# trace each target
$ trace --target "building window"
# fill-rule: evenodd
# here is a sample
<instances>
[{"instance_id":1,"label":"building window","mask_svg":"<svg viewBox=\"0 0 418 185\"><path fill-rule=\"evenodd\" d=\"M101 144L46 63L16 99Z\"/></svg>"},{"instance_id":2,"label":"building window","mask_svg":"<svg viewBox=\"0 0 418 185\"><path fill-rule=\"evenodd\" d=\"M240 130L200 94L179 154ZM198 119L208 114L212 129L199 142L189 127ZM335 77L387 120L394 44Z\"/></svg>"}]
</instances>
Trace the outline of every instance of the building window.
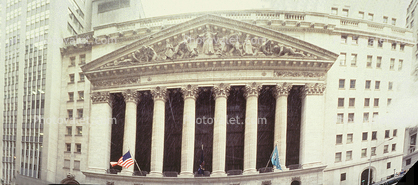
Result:
<instances>
[{"instance_id":1,"label":"building window","mask_svg":"<svg viewBox=\"0 0 418 185\"><path fill-rule=\"evenodd\" d=\"M69 83L74 83L74 74L71 74L69 75L70 81Z\"/></svg>"},{"instance_id":2,"label":"building window","mask_svg":"<svg viewBox=\"0 0 418 185\"><path fill-rule=\"evenodd\" d=\"M396 144L392 144L392 151L396 151Z\"/></svg>"},{"instance_id":3,"label":"building window","mask_svg":"<svg viewBox=\"0 0 418 185\"><path fill-rule=\"evenodd\" d=\"M348 113L348 122L350 123L354 122L354 113Z\"/></svg>"},{"instance_id":4,"label":"building window","mask_svg":"<svg viewBox=\"0 0 418 185\"><path fill-rule=\"evenodd\" d=\"M388 85L388 90L392 90L393 88L393 82L389 82Z\"/></svg>"},{"instance_id":5,"label":"building window","mask_svg":"<svg viewBox=\"0 0 418 185\"><path fill-rule=\"evenodd\" d=\"M371 81L370 80L366 80L365 85L365 89L370 89L371 85Z\"/></svg>"},{"instance_id":6,"label":"building window","mask_svg":"<svg viewBox=\"0 0 418 185\"><path fill-rule=\"evenodd\" d=\"M372 134L372 140L377 140L377 131L373 131Z\"/></svg>"},{"instance_id":7,"label":"building window","mask_svg":"<svg viewBox=\"0 0 418 185\"><path fill-rule=\"evenodd\" d=\"M341 35L341 43L346 44L347 42L347 36L343 35Z\"/></svg>"},{"instance_id":8,"label":"building window","mask_svg":"<svg viewBox=\"0 0 418 185\"><path fill-rule=\"evenodd\" d=\"M384 153L388 153L388 145L384 145Z\"/></svg>"},{"instance_id":9,"label":"building window","mask_svg":"<svg viewBox=\"0 0 418 185\"><path fill-rule=\"evenodd\" d=\"M72 134L72 127L71 126L67 126L66 128L67 130L67 134L65 134L71 136Z\"/></svg>"},{"instance_id":10,"label":"building window","mask_svg":"<svg viewBox=\"0 0 418 185\"><path fill-rule=\"evenodd\" d=\"M356 66L357 62L357 54L352 54L351 57L351 66Z\"/></svg>"},{"instance_id":11,"label":"building window","mask_svg":"<svg viewBox=\"0 0 418 185\"><path fill-rule=\"evenodd\" d=\"M335 162L341 162L341 152L337 152L335 155Z\"/></svg>"},{"instance_id":12,"label":"building window","mask_svg":"<svg viewBox=\"0 0 418 185\"><path fill-rule=\"evenodd\" d=\"M388 23L388 17L384 16L383 19L383 23Z\"/></svg>"},{"instance_id":13,"label":"building window","mask_svg":"<svg viewBox=\"0 0 418 185\"><path fill-rule=\"evenodd\" d=\"M349 134L347 134L347 143L352 143L353 141L353 134L351 133Z\"/></svg>"},{"instance_id":14,"label":"building window","mask_svg":"<svg viewBox=\"0 0 418 185\"><path fill-rule=\"evenodd\" d=\"M83 109L77 109L78 118L83 118Z\"/></svg>"},{"instance_id":15,"label":"building window","mask_svg":"<svg viewBox=\"0 0 418 185\"><path fill-rule=\"evenodd\" d=\"M70 168L70 160L66 159L64 159L64 164L63 168L68 169Z\"/></svg>"},{"instance_id":16,"label":"building window","mask_svg":"<svg viewBox=\"0 0 418 185\"><path fill-rule=\"evenodd\" d=\"M382 48L383 46L384 40L383 39L379 39L378 42L378 48Z\"/></svg>"},{"instance_id":17,"label":"building window","mask_svg":"<svg viewBox=\"0 0 418 185\"><path fill-rule=\"evenodd\" d=\"M337 123L343 123L344 115L343 113L338 113L337 116Z\"/></svg>"},{"instance_id":18,"label":"building window","mask_svg":"<svg viewBox=\"0 0 418 185\"><path fill-rule=\"evenodd\" d=\"M367 157L367 148L363 148L365 149L362 149L361 154L362 159L363 158Z\"/></svg>"},{"instance_id":19,"label":"building window","mask_svg":"<svg viewBox=\"0 0 418 185\"><path fill-rule=\"evenodd\" d=\"M390 136L390 130L385 130L385 138L389 138Z\"/></svg>"},{"instance_id":20,"label":"building window","mask_svg":"<svg viewBox=\"0 0 418 185\"><path fill-rule=\"evenodd\" d=\"M411 163L411 158L410 158L406 160L406 165L410 165Z\"/></svg>"},{"instance_id":21,"label":"building window","mask_svg":"<svg viewBox=\"0 0 418 185\"><path fill-rule=\"evenodd\" d=\"M71 152L71 143L66 143L66 150L67 152Z\"/></svg>"},{"instance_id":22,"label":"building window","mask_svg":"<svg viewBox=\"0 0 418 185\"><path fill-rule=\"evenodd\" d=\"M377 107L379 106L379 98L374 98L374 106Z\"/></svg>"},{"instance_id":23,"label":"building window","mask_svg":"<svg viewBox=\"0 0 418 185\"><path fill-rule=\"evenodd\" d=\"M349 98L349 105L350 107L354 107L355 105L355 98Z\"/></svg>"},{"instance_id":24,"label":"building window","mask_svg":"<svg viewBox=\"0 0 418 185\"><path fill-rule=\"evenodd\" d=\"M368 136L368 132L363 132L362 135L362 139L363 141L367 140Z\"/></svg>"},{"instance_id":25,"label":"building window","mask_svg":"<svg viewBox=\"0 0 418 185\"><path fill-rule=\"evenodd\" d=\"M396 19L394 18L392 18L392 25L396 25Z\"/></svg>"},{"instance_id":26,"label":"building window","mask_svg":"<svg viewBox=\"0 0 418 185\"><path fill-rule=\"evenodd\" d=\"M368 55L367 58L366 68L367 67L371 67L372 63L372 56Z\"/></svg>"},{"instance_id":27,"label":"building window","mask_svg":"<svg viewBox=\"0 0 418 185\"><path fill-rule=\"evenodd\" d=\"M344 53L340 53L340 65L346 65L346 54Z\"/></svg>"},{"instance_id":28,"label":"building window","mask_svg":"<svg viewBox=\"0 0 418 185\"><path fill-rule=\"evenodd\" d=\"M373 122L378 119L378 112L374 112L373 115Z\"/></svg>"},{"instance_id":29,"label":"building window","mask_svg":"<svg viewBox=\"0 0 418 185\"><path fill-rule=\"evenodd\" d=\"M374 38L369 38L368 41L368 46L373 46L374 42Z\"/></svg>"},{"instance_id":30,"label":"building window","mask_svg":"<svg viewBox=\"0 0 418 185\"><path fill-rule=\"evenodd\" d=\"M341 89L345 88L345 79L339 79L339 88Z\"/></svg>"},{"instance_id":31,"label":"building window","mask_svg":"<svg viewBox=\"0 0 418 185\"><path fill-rule=\"evenodd\" d=\"M352 44L358 44L358 36L352 36Z\"/></svg>"},{"instance_id":32,"label":"building window","mask_svg":"<svg viewBox=\"0 0 418 185\"><path fill-rule=\"evenodd\" d=\"M82 126L78 126L76 127L77 133L77 135L82 135Z\"/></svg>"},{"instance_id":33,"label":"building window","mask_svg":"<svg viewBox=\"0 0 418 185\"><path fill-rule=\"evenodd\" d=\"M397 46L396 42L393 42L391 46L392 51L393 50L396 50L396 46Z\"/></svg>"},{"instance_id":34,"label":"building window","mask_svg":"<svg viewBox=\"0 0 418 185\"><path fill-rule=\"evenodd\" d=\"M86 63L86 58L84 54L82 55L80 55L80 65L82 65Z\"/></svg>"},{"instance_id":35,"label":"building window","mask_svg":"<svg viewBox=\"0 0 418 185\"><path fill-rule=\"evenodd\" d=\"M72 169L76 170L80 170L80 161L78 161L74 160L74 168Z\"/></svg>"},{"instance_id":36,"label":"building window","mask_svg":"<svg viewBox=\"0 0 418 185\"><path fill-rule=\"evenodd\" d=\"M393 132L393 137L396 137L397 135L397 129L394 129Z\"/></svg>"},{"instance_id":37,"label":"building window","mask_svg":"<svg viewBox=\"0 0 418 185\"><path fill-rule=\"evenodd\" d=\"M331 7L331 14L333 15L337 15L338 13L338 8L333 7L332 9Z\"/></svg>"},{"instance_id":38,"label":"building window","mask_svg":"<svg viewBox=\"0 0 418 185\"><path fill-rule=\"evenodd\" d=\"M360 18L358 19L364 19L364 12L359 11L358 17Z\"/></svg>"},{"instance_id":39,"label":"building window","mask_svg":"<svg viewBox=\"0 0 418 185\"><path fill-rule=\"evenodd\" d=\"M380 81L375 81L375 88L376 90L380 89Z\"/></svg>"},{"instance_id":40,"label":"building window","mask_svg":"<svg viewBox=\"0 0 418 185\"><path fill-rule=\"evenodd\" d=\"M390 70L394 70L395 61L396 60L392 58L390 61Z\"/></svg>"},{"instance_id":41,"label":"building window","mask_svg":"<svg viewBox=\"0 0 418 185\"><path fill-rule=\"evenodd\" d=\"M344 98L338 98L338 107L344 107Z\"/></svg>"},{"instance_id":42,"label":"building window","mask_svg":"<svg viewBox=\"0 0 418 185\"><path fill-rule=\"evenodd\" d=\"M381 68L382 57L377 57L376 66L376 68Z\"/></svg>"},{"instance_id":43,"label":"building window","mask_svg":"<svg viewBox=\"0 0 418 185\"><path fill-rule=\"evenodd\" d=\"M78 91L78 100L84 100L84 91Z\"/></svg>"},{"instance_id":44,"label":"building window","mask_svg":"<svg viewBox=\"0 0 418 185\"><path fill-rule=\"evenodd\" d=\"M356 81L357 80L352 80L354 79L350 80L350 89L355 89Z\"/></svg>"},{"instance_id":45,"label":"building window","mask_svg":"<svg viewBox=\"0 0 418 185\"><path fill-rule=\"evenodd\" d=\"M73 110L67 110L69 120L70 119L74 118L73 117Z\"/></svg>"},{"instance_id":46,"label":"building window","mask_svg":"<svg viewBox=\"0 0 418 185\"><path fill-rule=\"evenodd\" d=\"M74 93L73 92L69 92L68 94L69 100L67 100L71 102L74 101Z\"/></svg>"},{"instance_id":47,"label":"building window","mask_svg":"<svg viewBox=\"0 0 418 185\"><path fill-rule=\"evenodd\" d=\"M400 51L404 51L405 45L406 44L400 44Z\"/></svg>"},{"instance_id":48,"label":"building window","mask_svg":"<svg viewBox=\"0 0 418 185\"><path fill-rule=\"evenodd\" d=\"M348 17L349 10L347 9L343 9L342 12L342 16L347 17Z\"/></svg>"},{"instance_id":49,"label":"building window","mask_svg":"<svg viewBox=\"0 0 418 185\"><path fill-rule=\"evenodd\" d=\"M369 107L370 102L370 98L365 98L364 105L365 107Z\"/></svg>"},{"instance_id":50,"label":"building window","mask_svg":"<svg viewBox=\"0 0 418 185\"><path fill-rule=\"evenodd\" d=\"M76 144L76 151L77 153L81 153L81 144Z\"/></svg>"},{"instance_id":51,"label":"building window","mask_svg":"<svg viewBox=\"0 0 418 185\"><path fill-rule=\"evenodd\" d=\"M369 113L367 112L366 111L363 115L363 122L369 122Z\"/></svg>"},{"instance_id":52,"label":"building window","mask_svg":"<svg viewBox=\"0 0 418 185\"><path fill-rule=\"evenodd\" d=\"M75 66L75 57L70 57L70 66Z\"/></svg>"},{"instance_id":53,"label":"building window","mask_svg":"<svg viewBox=\"0 0 418 185\"><path fill-rule=\"evenodd\" d=\"M391 162L388 162L387 165L387 169L390 169L391 167Z\"/></svg>"},{"instance_id":54,"label":"building window","mask_svg":"<svg viewBox=\"0 0 418 185\"><path fill-rule=\"evenodd\" d=\"M387 102L388 107L391 103L392 99L390 98L389 99L388 97Z\"/></svg>"},{"instance_id":55,"label":"building window","mask_svg":"<svg viewBox=\"0 0 418 185\"><path fill-rule=\"evenodd\" d=\"M336 135L336 144L342 144L342 135Z\"/></svg>"},{"instance_id":56,"label":"building window","mask_svg":"<svg viewBox=\"0 0 418 185\"><path fill-rule=\"evenodd\" d=\"M371 147L371 156L375 156L376 154L376 147Z\"/></svg>"},{"instance_id":57,"label":"building window","mask_svg":"<svg viewBox=\"0 0 418 185\"><path fill-rule=\"evenodd\" d=\"M345 181L346 179L346 173L342 173L340 177L340 181Z\"/></svg>"},{"instance_id":58,"label":"building window","mask_svg":"<svg viewBox=\"0 0 418 185\"><path fill-rule=\"evenodd\" d=\"M401 71L402 70L403 60L399 60L398 67L398 71Z\"/></svg>"},{"instance_id":59,"label":"building window","mask_svg":"<svg viewBox=\"0 0 418 185\"><path fill-rule=\"evenodd\" d=\"M352 160L352 151L347 151L346 154L346 161L351 160Z\"/></svg>"},{"instance_id":60,"label":"building window","mask_svg":"<svg viewBox=\"0 0 418 185\"><path fill-rule=\"evenodd\" d=\"M369 21L373 21L374 14L370 13L368 15L368 19Z\"/></svg>"},{"instance_id":61,"label":"building window","mask_svg":"<svg viewBox=\"0 0 418 185\"><path fill-rule=\"evenodd\" d=\"M80 82L84 82L85 80L85 75L83 73L79 73L79 80Z\"/></svg>"}]
</instances>

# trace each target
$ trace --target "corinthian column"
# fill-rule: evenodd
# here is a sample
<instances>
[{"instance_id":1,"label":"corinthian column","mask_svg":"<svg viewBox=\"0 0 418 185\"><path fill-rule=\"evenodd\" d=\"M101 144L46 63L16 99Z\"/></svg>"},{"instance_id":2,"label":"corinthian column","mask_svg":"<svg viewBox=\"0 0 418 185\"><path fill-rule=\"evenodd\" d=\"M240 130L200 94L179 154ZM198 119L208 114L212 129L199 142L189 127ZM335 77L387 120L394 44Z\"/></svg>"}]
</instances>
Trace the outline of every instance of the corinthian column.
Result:
<instances>
[{"instance_id":1,"label":"corinthian column","mask_svg":"<svg viewBox=\"0 0 418 185\"><path fill-rule=\"evenodd\" d=\"M195 115L196 99L198 95L198 89L197 85L193 86L192 85L188 85L181 89L183 95L184 101L184 107L183 124L182 137L181 160L181 170L180 177L194 177L193 172L194 161L195 127Z\"/></svg>"},{"instance_id":2,"label":"corinthian column","mask_svg":"<svg viewBox=\"0 0 418 185\"><path fill-rule=\"evenodd\" d=\"M246 99L246 115L245 122L244 145L244 169L243 174L253 174L258 173L256 168L257 152L257 143L258 121L258 96L262 86L254 82L254 83L245 85L245 91L244 95Z\"/></svg>"},{"instance_id":3,"label":"corinthian column","mask_svg":"<svg viewBox=\"0 0 418 185\"><path fill-rule=\"evenodd\" d=\"M215 113L213 141L213 157L212 168L213 172L212 172L211 176L226 176L225 170L226 148L226 141L227 105L227 97L229 96L229 92L230 88L229 84L224 84L223 83L214 86L213 90L215 101Z\"/></svg>"},{"instance_id":4,"label":"corinthian column","mask_svg":"<svg viewBox=\"0 0 418 185\"><path fill-rule=\"evenodd\" d=\"M164 140L165 108L165 104L167 96L167 91L165 87L157 87L150 91L154 100L153 123L152 128L151 151L151 157L150 174L147 176L162 177L163 164L164 148Z\"/></svg>"},{"instance_id":5,"label":"corinthian column","mask_svg":"<svg viewBox=\"0 0 418 185\"><path fill-rule=\"evenodd\" d=\"M135 158L136 134L137 116L137 104L139 101L139 95L137 91L133 90L127 90L122 93L123 96L125 101L126 106L125 113L124 135L123 138L123 149L122 154L123 156L126 152L130 151L131 156L134 160ZM132 165L128 168L123 168L121 174L128 175L133 175L135 165Z\"/></svg>"},{"instance_id":6,"label":"corinthian column","mask_svg":"<svg viewBox=\"0 0 418 185\"><path fill-rule=\"evenodd\" d=\"M91 108L90 125L89 132L89 142L88 153L96 155L88 155L88 171L99 173L106 173L106 171L110 166L110 153L111 139L112 117L112 100L109 92L94 92L91 96L92 103Z\"/></svg>"},{"instance_id":7,"label":"corinthian column","mask_svg":"<svg viewBox=\"0 0 418 185\"><path fill-rule=\"evenodd\" d=\"M286 148L287 118L287 103L288 95L292 87L292 84L286 83L278 83L275 87L274 92L274 96L276 100L275 119L275 124L274 137L275 145L277 144L280 162L281 167L284 171L286 168L285 164L286 162Z\"/></svg>"},{"instance_id":8,"label":"corinthian column","mask_svg":"<svg viewBox=\"0 0 418 185\"><path fill-rule=\"evenodd\" d=\"M307 168L319 165L321 165L323 149L324 108L324 100L323 93L325 89L325 84L313 83L307 83L303 89L302 102L301 128L300 135L300 163L302 166L302 168Z\"/></svg>"}]
</instances>

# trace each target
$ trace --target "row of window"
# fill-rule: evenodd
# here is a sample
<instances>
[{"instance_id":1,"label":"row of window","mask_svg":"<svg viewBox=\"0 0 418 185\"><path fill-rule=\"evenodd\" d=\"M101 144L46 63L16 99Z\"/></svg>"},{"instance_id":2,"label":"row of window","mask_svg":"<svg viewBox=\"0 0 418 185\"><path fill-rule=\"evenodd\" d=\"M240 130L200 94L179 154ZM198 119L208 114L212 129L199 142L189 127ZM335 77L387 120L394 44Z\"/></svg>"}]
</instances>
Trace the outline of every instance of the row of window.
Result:
<instances>
[{"instance_id":1,"label":"row of window","mask_svg":"<svg viewBox=\"0 0 418 185\"><path fill-rule=\"evenodd\" d=\"M335 162L341 162L342 160L342 152L336 152L335 155ZM352 160L352 151L350 150L351 151L346 151L346 161ZM366 158L367 156L367 148L363 148L361 151L361 158ZM384 149L383 152L384 154L389 153L389 145L384 145ZM376 156L376 147L371 147L371 156ZM392 144L392 151L396 151L396 144Z\"/></svg>"},{"instance_id":2,"label":"row of window","mask_svg":"<svg viewBox=\"0 0 418 185\"><path fill-rule=\"evenodd\" d=\"M356 87L356 79L350 79L349 89L355 89ZM345 87L345 79L339 79L339 89L344 89ZM365 89L371 89L371 80L366 80L365 83ZM380 88L381 81L375 81L374 88L374 89L379 90ZM393 82L388 82L388 90L393 90Z\"/></svg>"},{"instance_id":3,"label":"row of window","mask_svg":"<svg viewBox=\"0 0 418 185\"><path fill-rule=\"evenodd\" d=\"M76 160L74 160L74 165L73 170L80 170L80 161ZM66 169L70 169L70 161L69 159L65 159L64 162L64 167L62 168Z\"/></svg>"},{"instance_id":4,"label":"row of window","mask_svg":"<svg viewBox=\"0 0 418 185\"><path fill-rule=\"evenodd\" d=\"M73 127L71 126L67 126L66 129L66 135L68 136L72 136L73 131ZM82 126L77 126L75 127L76 129L76 135L82 135Z\"/></svg>"},{"instance_id":5,"label":"row of window","mask_svg":"<svg viewBox=\"0 0 418 185\"><path fill-rule=\"evenodd\" d=\"M346 53L340 53L340 64L341 66L345 66L347 65L346 62L347 58ZM369 55L367 57L366 63L366 67L368 68L372 68L373 56ZM357 54L351 54L351 66L357 66ZM378 56L376 59L376 67L377 69L381 69L382 63L382 57ZM391 57L389 65L389 70L395 71L395 59ZM398 61L398 71L401 71L403 66L403 61L404 60L400 59Z\"/></svg>"},{"instance_id":6,"label":"row of window","mask_svg":"<svg viewBox=\"0 0 418 185\"><path fill-rule=\"evenodd\" d=\"M81 153L81 144L80 143L76 143L75 146L75 152L77 153ZM66 152L71 152L72 144L70 143L66 143Z\"/></svg>"},{"instance_id":7,"label":"row of window","mask_svg":"<svg viewBox=\"0 0 418 185\"><path fill-rule=\"evenodd\" d=\"M86 62L86 58L85 54L83 54L79 56L79 63L77 64L81 65L84 65ZM72 57L70 57L70 67L75 66L76 62L76 57L74 56Z\"/></svg>"},{"instance_id":8,"label":"row of window","mask_svg":"<svg viewBox=\"0 0 418 185\"><path fill-rule=\"evenodd\" d=\"M83 101L84 99L84 91L78 91L78 101ZM69 92L68 94L69 100L67 101L72 102L74 101L74 92Z\"/></svg>"},{"instance_id":9,"label":"row of window","mask_svg":"<svg viewBox=\"0 0 418 185\"><path fill-rule=\"evenodd\" d=\"M349 9L347 8L343 8L340 14L338 12L338 8L336 7L332 7L331 10L331 14L334 15L340 15L346 17L350 16L349 15ZM360 19L364 19L365 17L365 12L363 11L359 11L358 14L358 18ZM374 20L374 14L372 13L368 13L367 16L367 20L372 21ZM387 17L389 16L383 16L383 23L388 23L389 18ZM396 25L396 18L392 18L391 20L391 24L394 25Z\"/></svg>"},{"instance_id":10,"label":"row of window","mask_svg":"<svg viewBox=\"0 0 418 185\"><path fill-rule=\"evenodd\" d=\"M69 119L73 119L74 117L73 118L74 114L73 116L73 111L74 110L71 109L67 110L68 118ZM77 109L77 118L83 118L83 109Z\"/></svg>"},{"instance_id":11,"label":"row of window","mask_svg":"<svg viewBox=\"0 0 418 185\"><path fill-rule=\"evenodd\" d=\"M84 82L85 81L85 77L83 73L79 73L79 82ZM75 74L69 74L69 75L70 82L68 83L74 83L75 81Z\"/></svg>"},{"instance_id":12,"label":"row of window","mask_svg":"<svg viewBox=\"0 0 418 185\"><path fill-rule=\"evenodd\" d=\"M383 44L385 40L386 39L378 39L371 37L369 38L368 39L368 46L372 46L374 45L374 41L377 40L378 42L377 47L379 48L383 48ZM351 36L351 43L351 44L356 45L358 45L358 41L359 37L360 36L355 35ZM348 35L341 35L341 43L343 44L347 44L348 42L348 38L350 38ZM392 43L391 41L391 48L392 50L396 50L398 45L397 42L393 41ZM400 51L404 51L405 47L405 45L404 43L400 43L399 45L399 49Z\"/></svg>"},{"instance_id":13,"label":"row of window","mask_svg":"<svg viewBox=\"0 0 418 185\"><path fill-rule=\"evenodd\" d=\"M344 113L337 113L337 124L341 124L344 123ZM363 112L363 122L365 123L370 121L370 114L369 112L365 112L364 114ZM348 123L354 123L355 113L348 113ZM374 122L377 120L379 113L377 112L373 112L373 116L371 121Z\"/></svg>"},{"instance_id":14,"label":"row of window","mask_svg":"<svg viewBox=\"0 0 418 185\"><path fill-rule=\"evenodd\" d=\"M342 144L343 142L343 136L342 134L338 134L337 136L336 134L336 144ZM347 133L347 139L346 143L349 144L349 143L353 143L353 133L349 133L348 135ZM362 135L362 141L367 141L368 139L368 132L363 132ZM371 140L377 140L377 131L372 131L372 136ZM385 130L385 139L390 138L390 130ZM395 137L397 136L397 129L394 129L392 133L392 136Z\"/></svg>"},{"instance_id":15,"label":"row of window","mask_svg":"<svg viewBox=\"0 0 418 185\"><path fill-rule=\"evenodd\" d=\"M339 108L343 108L345 103L345 98L338 98L338 106ZM349 100L349 107L355 107L355 98L348 98ZM370 98L365 98L364 101L364 107L370 107ZM373 102L373 106L376 107L380 106L379 105L379 98L374 98ZM391 103L392 99L390 98L389 99L388 97L387 102L388 107Z\"/></svg>"}]
</instances>

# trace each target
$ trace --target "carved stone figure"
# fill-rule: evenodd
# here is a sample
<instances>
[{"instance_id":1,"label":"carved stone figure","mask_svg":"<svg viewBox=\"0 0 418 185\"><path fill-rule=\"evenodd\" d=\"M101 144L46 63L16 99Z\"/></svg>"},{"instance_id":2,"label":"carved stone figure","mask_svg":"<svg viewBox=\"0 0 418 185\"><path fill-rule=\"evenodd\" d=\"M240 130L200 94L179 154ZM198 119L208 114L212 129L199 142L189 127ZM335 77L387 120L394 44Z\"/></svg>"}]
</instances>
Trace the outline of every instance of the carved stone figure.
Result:
<instances>
[{"instance_id":1,"label":"carved stone figure","mask_svg":"<svg viewBox=\"0 0 418 185\"><path fill-rule=\"evenodd\" d=\"M304 56L303 52L296 52L292 47L282 46L280 48L280 54L279 52L278 56L289 55L304 57L305 55Z\"/></svg>"},{"instance_id":2,"label":"carved stone figure","mask_svg":"<svg viewBox=\"0 0 418 185\"><path fill-rule=\"evenodd\" d=\"M264 39L262 44L258 47L255 53L258 54L258 52L262 52L264 55L268 56L272 54L272 41L267 39Z\"/></svg>"},{"instance_id":3,"label":"carved stone figure","mask_svg":"<svg viewBox=\"0 0 418 185\"><path fill-rule=\"evenodd\" d=\"M173 59L173 55L175 54L173 45L170 43L168 39L167 39L166 43L165 54L164 52L166 59Z\"/></svg>"},{"instance_id":4,"label":"carved stone figure","mask_svg":"<svg viewBox=\"0 0 418 185\"><path fill-rule=\"evenodd\" d=\"M139 62L149 62L155 60L157 58L157 54L153 48L151 47L153 46L142 46L142 47L133 53L132 55L135 60Z\"/></svg>"},{"instance_id":5,"label":"carved stone figure","mask_svg":"<svg viewBox=\"0 0 418 185\"><path fill-rule=\"evenodd\" d=\"M251 42L251 38L250 40L248 33L247 35L243 46L244 54L245 55L253 55L253 47Z\"/></svg>"},{"instance_id":6,"label":"carved stone figure","mask_svg":"<svg viewBox=\"0 0 418 185\"><path fill-rule=\"evenodd\" d=\"M217 49L216 50L216 54L220 56L225 56L225 54L228 50L226 49L228 48L227 45L227 37L225 36L220 39L219 40L219 45Z\"/></svg>"},{"instance_id":7,"label":"carved stone figure","mask_svg":"<svg viewBox=\"0 0 418 185\"><path fill-rule=\"evenodd\" d=\"M183 59L183 58L187 58L192 57L192 51L193 53L193 57L198 55L199 54L194 52L196 51L190 47L187 39L185 39L176 46L175 50L175 54L179 55L176 57Z\"/></svg>"},{"instance_id":8,"label":"carved stone figure","mask_svg":"<svg viewBox=\"0 0 418 185\"><path fill-rule=\"evenodd\" d=\"M198 36L199 37L203 37L204 43L203 41L203 46L202 51L204 54L211 55L215 53L213 44L214 40L214 39L218 33L213 33L208 31L210 30L205 30L207 31L203 34Z\"/></svg>"},{"instance_id":9,"label":"carved stone figure","mask_svg":"<svg viewBox=\"0 0 418 185\"><path fill-rule=\"evenodd\" d=\"M239 41L240 37L241 37L241 33L234 33L230 35L229 36L227 42L226 42L230 49L229 48L228 54L231 55L235 55L242 56L243 54L241 50L241 45Z\"/></svg>"}]
</instances>

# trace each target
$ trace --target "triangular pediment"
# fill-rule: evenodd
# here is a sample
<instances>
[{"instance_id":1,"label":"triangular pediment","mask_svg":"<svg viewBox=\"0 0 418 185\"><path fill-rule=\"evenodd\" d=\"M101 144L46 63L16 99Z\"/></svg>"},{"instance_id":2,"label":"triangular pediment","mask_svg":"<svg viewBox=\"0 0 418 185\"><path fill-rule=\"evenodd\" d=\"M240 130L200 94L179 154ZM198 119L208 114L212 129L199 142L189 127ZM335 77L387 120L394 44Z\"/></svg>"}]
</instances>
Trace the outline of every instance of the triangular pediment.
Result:
<instances>
[{"instance_id":1,"label":"triangular pediment","mask_svg":"<svg viewBox=\"0 0 418 185\"><path fill-rule=\"evenodd\" d=\"M274 59L278 58L304 61L329 61L333 62L337 59L338 55L330 51L304 41L267 28L244 22L215 15L205 15L162 30L124 46L93 61L83 66L82 68L84 72L91 72L99 70L130 66L139 66L152 63L157 63L171 61L206 59L214 60L218 59L239 58L258 59L263 58Z\"/></svg>"}]
</instances>

